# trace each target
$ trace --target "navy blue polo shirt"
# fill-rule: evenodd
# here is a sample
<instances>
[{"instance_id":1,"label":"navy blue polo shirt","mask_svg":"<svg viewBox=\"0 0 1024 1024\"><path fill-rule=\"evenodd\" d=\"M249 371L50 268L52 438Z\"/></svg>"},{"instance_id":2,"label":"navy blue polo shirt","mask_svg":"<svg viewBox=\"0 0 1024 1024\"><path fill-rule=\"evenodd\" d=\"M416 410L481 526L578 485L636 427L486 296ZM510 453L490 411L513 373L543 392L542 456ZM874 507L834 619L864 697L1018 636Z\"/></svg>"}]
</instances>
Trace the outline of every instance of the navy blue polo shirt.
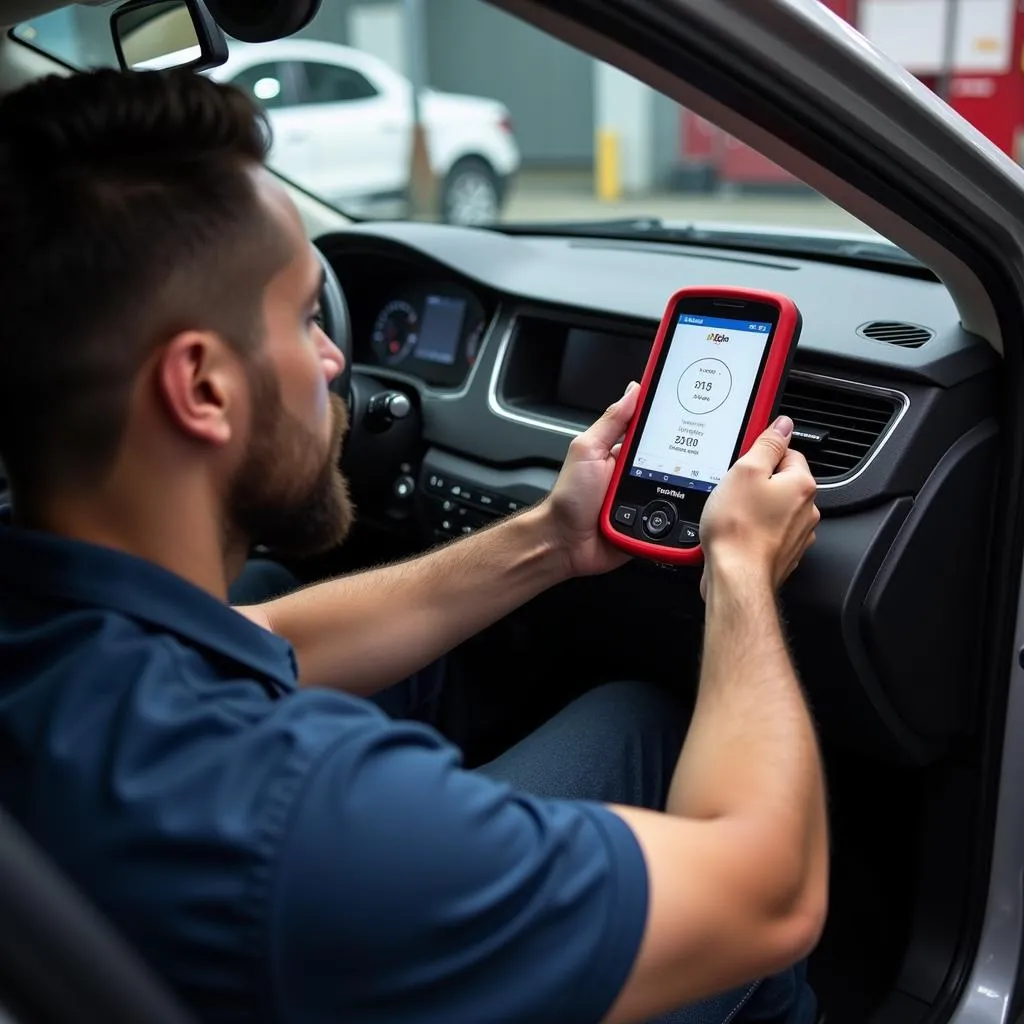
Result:
<instances>
[{"instance_id":1,"label":"navy blue polo shirt","mask_svg":"<svg viewBox=\"0 0 1024 1024\"><path fill-rule=\"evenodd\" d=\"M298 689L292 648L203 591L151 563L107 549L0 524L0 801L206 1021L317 1024L345 1020L496 1024L503 1021L599 1021L617 997L637 954L647 911L647 874L637 842L625 823L600 805L537 799L462 768L457 750L426 726L394 722L369 702L327 689Z\"/></svg>"}]
</instances>

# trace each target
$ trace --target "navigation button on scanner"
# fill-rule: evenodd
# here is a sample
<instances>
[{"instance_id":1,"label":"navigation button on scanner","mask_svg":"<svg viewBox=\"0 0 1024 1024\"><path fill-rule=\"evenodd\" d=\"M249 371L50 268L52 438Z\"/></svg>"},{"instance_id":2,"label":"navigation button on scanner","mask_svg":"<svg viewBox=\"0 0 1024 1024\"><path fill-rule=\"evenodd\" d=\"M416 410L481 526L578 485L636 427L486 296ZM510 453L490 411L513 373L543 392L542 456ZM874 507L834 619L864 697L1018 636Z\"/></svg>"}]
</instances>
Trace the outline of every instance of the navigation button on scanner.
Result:
<instances>
[{"instance_id":1,"label":"navigation button on scanner","mask_svg":"<svg viewBox=\"0 0 1024 1024\"><path fill-rule=\"evenodd\" d=\"M659 539L666 536L672 529L677 519L675 508L669 503L661 500L650 503L645 509L641 518L642 527L647 536L653 539Z\"/></svg>"},{"instance_id":2,"label":"navigation button on scanner","mask_svg":"<svg viewBox=\"0 0 1024 1024\"><path fill-rule=\"evenodd\" d=\"M658 537L664 534L671 527L671 521L667 513L663 510L657 510L649 516L646 525L646 530L651 536Z\"/></svg>"},{"instance_id":3,"label":"navigation button on scanner","mask_svg":"<svg viewBox=\"0 0 1024 1024\"><path fill-rule=\"evenodd\" d=\"M637 512L636 508L628 505L619 505L614 514L615 521L626 526L632 526L635 524Z\"/></svg>"},{"instance_id":4,"label":"navigation button on scanner","mask_svg":"<svg viewBox=\"0 0 1024 1024\"><path fill-rule=\"evenodd\" d=\"M690 547L697 546L699 542L699 528L696 524L683 522L678 534L678 541L681 545Z\"/></svg>"}]
</instances>

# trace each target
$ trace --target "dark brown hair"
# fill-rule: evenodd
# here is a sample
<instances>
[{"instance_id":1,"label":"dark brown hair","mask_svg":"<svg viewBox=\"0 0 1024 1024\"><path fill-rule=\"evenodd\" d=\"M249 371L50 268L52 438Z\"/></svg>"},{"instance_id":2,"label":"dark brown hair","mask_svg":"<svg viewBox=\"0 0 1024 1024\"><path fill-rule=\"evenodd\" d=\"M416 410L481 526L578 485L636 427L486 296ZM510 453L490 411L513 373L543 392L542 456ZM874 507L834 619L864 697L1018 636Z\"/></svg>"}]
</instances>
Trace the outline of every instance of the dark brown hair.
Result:
<instances>
[{"instance_id":1,"label":"dark brown hair","mask_svg":"<svg viewBox=\"0 0 1024 1024\"><path fill-rule=\"evenodd\" d=\"M78 75L42 79L0 100L0 453L15 494L40 498L68 486L82 486L98 480L116 455L135 378L156 347L186 328L216 330L241 351L259 342L263 287L287 258L283 236L256 195L251 170L266 159L270 135L265 120L244 93L187 71L125 73L99 70Z\"/></svg>"}]
</instances>

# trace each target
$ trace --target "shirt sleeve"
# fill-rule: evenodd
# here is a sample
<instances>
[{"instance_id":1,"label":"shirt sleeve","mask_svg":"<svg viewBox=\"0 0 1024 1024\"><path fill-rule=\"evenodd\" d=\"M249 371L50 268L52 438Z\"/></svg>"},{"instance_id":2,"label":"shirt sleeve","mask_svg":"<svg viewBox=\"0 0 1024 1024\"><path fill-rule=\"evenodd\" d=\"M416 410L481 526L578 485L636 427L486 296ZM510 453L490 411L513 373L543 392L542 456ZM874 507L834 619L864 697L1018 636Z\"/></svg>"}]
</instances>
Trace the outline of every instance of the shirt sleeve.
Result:
<instances>
[{"instance_id":1,"label":"shirt sleeve","mask_svg":"<svg viewBox=\"0 0 1024 1024\"><path fill-rule=\"evenodd\" d=\"M604 1018L625 982L639 950L647 915L647 873L634 833L620 818L599 804L538 799L460 767L458 752L425 727L383 721L337 744L320 760L292 811L274 882L271 927L273 981L280 1019L313 1024L349 1020L491 1024L545 1020L596 1022Z\"/></svg>"}]
</instances>

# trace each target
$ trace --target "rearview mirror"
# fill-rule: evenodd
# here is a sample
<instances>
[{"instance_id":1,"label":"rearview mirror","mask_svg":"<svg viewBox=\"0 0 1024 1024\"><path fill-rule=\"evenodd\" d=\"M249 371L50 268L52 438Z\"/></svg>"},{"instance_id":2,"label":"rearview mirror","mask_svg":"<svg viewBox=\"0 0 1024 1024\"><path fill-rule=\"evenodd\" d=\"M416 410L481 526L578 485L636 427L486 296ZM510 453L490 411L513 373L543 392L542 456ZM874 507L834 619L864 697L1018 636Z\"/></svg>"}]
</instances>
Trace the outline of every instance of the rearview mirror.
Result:
<instances>
[{"instance_id":1,"label":"rearview mirror","mask_svg":"<svg viewBox=\"0 0 1024 1024\"><path fill-rule=\"evenodd\" d=\"M209 13L201 0L130 0L111 14L111 30L115 49L121 69L136 71L181 67L196 71L203 71L223 64L228 58L228 45L223 32Z\"/></svg>"}]
</instances>

